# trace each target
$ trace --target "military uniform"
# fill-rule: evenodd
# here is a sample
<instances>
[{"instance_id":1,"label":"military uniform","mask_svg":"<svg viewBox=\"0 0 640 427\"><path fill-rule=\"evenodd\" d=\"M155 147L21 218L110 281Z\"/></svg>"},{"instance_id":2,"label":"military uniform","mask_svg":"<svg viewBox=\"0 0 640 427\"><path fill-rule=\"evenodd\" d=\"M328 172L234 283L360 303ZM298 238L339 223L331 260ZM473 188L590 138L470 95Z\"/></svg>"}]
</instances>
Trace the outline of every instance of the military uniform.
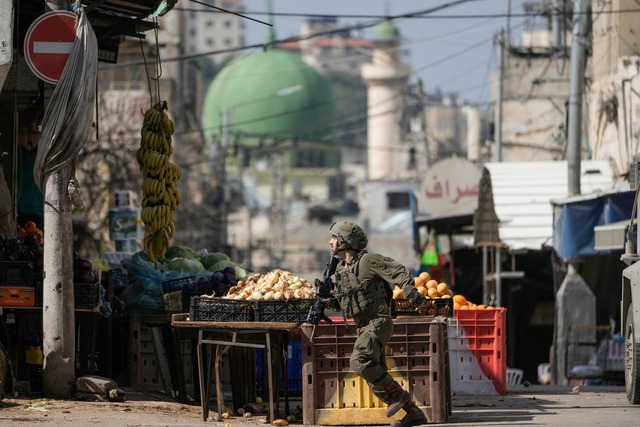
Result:
<instances>
[{"instance_id":1,"label":"military uniform","mask_svg":"<svg viewBox=\"0 0 640 427\"><path fill-rule=\"evenodd\" d=\"M394 427L411 427L428 423L425 415L412 400L410 395L387 372L385 357L385 348L393 331L391 314L392 288L398 284L412 304L417 306L426 299L415 289L413 276L405 267L389 257L367 252L366 248L368 241L364 230L356 224L348 221L332 224L330 230L332 237L330 243L334 255L343 259L337 266L334 276L333 307L356 321L357 335L350 361L350 366L359 376L366 380L373 393L387 405L386 415L392 418L401 408L407 413L401 420L390 423Z\"/></svg>"},{"instance_id":2,"label":"military uniform","mask_svg":"<svg viewBox=\"0 0 640 427\"><path fill-rule=\"evenodd\" d=\"M386 403L390 403L385 390L394 379L388 374L385 359L385 348L391 336L393 329L391 313L392 286L398 285L409 298L418 302L422 297L415 288L413 275L401 264L391 258L361 250L360 249L349 264L343 260L338 266L335 274L336 296L339 307L346 317L353 318L357 329L357 337L350 360L350 367L366 381L375 395Z\"/></svg>"}]
</instances>

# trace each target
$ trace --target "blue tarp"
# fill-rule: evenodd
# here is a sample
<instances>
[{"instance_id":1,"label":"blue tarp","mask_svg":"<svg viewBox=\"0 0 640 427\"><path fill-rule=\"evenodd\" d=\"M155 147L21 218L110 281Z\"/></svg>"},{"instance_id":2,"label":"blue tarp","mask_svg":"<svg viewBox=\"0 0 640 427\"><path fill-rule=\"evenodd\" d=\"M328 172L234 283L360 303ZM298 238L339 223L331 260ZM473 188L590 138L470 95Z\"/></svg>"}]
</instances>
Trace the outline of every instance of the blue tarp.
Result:
<instances>
[{"instance_id":1,"label":"blue tarp","mask_svg":"<svg viewBox=\"0 0 640 427\"><path fill-rule=\"evenodd\" d=\"M553 200L553 245L554 249L562 259L568 261L598 254L608 253L609 251L595 250L594 227L631 219L635 191L626 190L607 194L573 197L562 200Z\"/></svg>"}]
</instances>

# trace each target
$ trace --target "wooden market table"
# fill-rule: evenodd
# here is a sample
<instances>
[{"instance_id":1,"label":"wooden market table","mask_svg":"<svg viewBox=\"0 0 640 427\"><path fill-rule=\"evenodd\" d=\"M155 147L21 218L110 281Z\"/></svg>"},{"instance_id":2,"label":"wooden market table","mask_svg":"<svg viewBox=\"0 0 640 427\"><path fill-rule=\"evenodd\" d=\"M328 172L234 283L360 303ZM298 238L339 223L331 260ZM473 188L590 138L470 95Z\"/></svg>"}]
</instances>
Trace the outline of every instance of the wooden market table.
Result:
<instances>
[{"instance_id":1,"label":"wooden market table","mask_svg":"<svg viewBox=\"0 0 640 427\"><path fill-rule=\"evenodd\" d=\"M189 330L196 330L198 334L197 349L199 383L203 420L206 421L208 416L210 392L213 372L216 376L216 392L218 411L222 415L224 404L220 371L220 364L222 356L232 347L241 347L259 349L263 349L267 363L267 382L269 397L269 415L272 422L275 418L279 400L279 395L275 393L276 383L274 377L272 358L272 344L283 338L286 339L289 331L299 331L299 323L277 322L227 322L193 321L188 320L189 314L185 313L172 314L171 326L175 328ZM206 346L215 346L215 358L209 351L206 366L204 359L203 352Z\"/></svg>"}]
</instances>

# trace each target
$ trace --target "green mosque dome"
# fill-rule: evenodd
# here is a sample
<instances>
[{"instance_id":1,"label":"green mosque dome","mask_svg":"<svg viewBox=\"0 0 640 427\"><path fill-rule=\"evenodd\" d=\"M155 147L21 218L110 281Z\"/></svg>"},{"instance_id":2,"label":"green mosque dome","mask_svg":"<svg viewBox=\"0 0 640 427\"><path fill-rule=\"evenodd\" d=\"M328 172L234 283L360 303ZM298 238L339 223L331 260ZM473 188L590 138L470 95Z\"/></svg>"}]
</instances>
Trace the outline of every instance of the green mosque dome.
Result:
<instances>
[{"instance_id":1,"label":"green mosque dome","mask_svg":"<svg viewBox=\"0 0 640 427\"><path fill-rule=\"evenodd\" d=\"M385 19L376 26L374 30L374 36L376 41L383 42L390 42L399 40L400 34L399 29L393 24L391 20Z\"/></svg>"},{"instance_id":2,"label":"green mosque dome","mask_svg":"<svg viewBox=\"0 0 640 427\"><path fill-rule=\"evenodd\" d=\"M230 138L240 137L245 143L256 143L259 138L314 140L320 139L327 134L335 123L335 105L330 86L327 80L314 69L303 61L299 55L276 48L272 48L262 51L257 51L234 60L221 70L209 86L204 100L202 122L205 136L209 141L213 135L221 138L225 110L229 114L228 129Z\"/></svg>"}]
</instances>

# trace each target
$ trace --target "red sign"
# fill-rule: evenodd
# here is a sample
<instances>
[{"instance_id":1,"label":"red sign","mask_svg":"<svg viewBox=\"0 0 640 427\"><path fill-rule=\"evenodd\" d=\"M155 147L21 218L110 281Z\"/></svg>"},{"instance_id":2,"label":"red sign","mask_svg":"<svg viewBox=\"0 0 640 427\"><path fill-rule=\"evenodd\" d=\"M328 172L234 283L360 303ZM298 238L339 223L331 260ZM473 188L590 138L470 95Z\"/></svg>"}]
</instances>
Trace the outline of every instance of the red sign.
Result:
<instances>
[{"instance_id":1,"label":"red sign","mask_svg":"<svg viewBox=\"0 0 640 427\"><path fill-rule=\"evenodd\" d=\"M59 80L72 48L76 35L76 15L68 11L53 11L44 14L37 18L28 29L25 39L24 51L27 64L34 74L46 82L56 84Z\"/></svg>"}]
</instances>

